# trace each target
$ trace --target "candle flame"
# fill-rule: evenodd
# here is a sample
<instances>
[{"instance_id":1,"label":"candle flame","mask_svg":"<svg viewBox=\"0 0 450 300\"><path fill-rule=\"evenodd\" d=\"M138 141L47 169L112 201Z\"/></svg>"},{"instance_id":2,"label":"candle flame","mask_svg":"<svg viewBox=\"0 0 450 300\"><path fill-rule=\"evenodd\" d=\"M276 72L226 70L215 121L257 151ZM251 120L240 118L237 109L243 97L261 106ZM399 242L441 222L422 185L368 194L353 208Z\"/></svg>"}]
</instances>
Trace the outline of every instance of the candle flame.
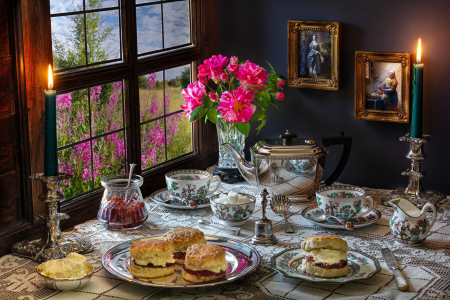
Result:
<instances>
[{"instance_id":1,"label":"candle flame","mask_svg":"<svg viewBox=\"0 0 450 300\"><path fill-rule=\"evenodd\" d=\"M52 69L50 64L49 63L48 74L48 90L52 90L53 88L53 84Z\"/></svg>"},{"instance_id":2,"label":"candle flame","mask_svg":"<svg viewBox=\"0 0 450 300\"><path fill-rule=\"evenodd\" d=\"M421 40L420 37L418 41L417 56L417 60L416 58L417 64L419 64L421 63L421 50L422 52L421 45Z\"/></svg>"}]
</instances>

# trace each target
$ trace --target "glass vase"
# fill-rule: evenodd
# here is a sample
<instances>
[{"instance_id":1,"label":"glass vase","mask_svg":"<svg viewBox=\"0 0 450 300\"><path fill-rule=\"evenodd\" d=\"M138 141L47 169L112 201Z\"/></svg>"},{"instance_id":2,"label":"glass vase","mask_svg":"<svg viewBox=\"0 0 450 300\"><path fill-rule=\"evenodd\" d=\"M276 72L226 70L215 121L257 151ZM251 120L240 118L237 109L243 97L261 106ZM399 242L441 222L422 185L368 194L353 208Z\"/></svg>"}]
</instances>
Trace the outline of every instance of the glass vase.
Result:
<instances>
[{"instance_id":1,"label":"glass vase","mask_svg":"<svg viewBox=\"0 0 450 300\"><path fill-rule=\"evenodd\" d=\"M221 116L219 116L218 121L216 125L219 145L219 156L218 167L221 168L237 168L237 165L230 151L224 147L220 147L223 143L228 143L232 145L242 156L244 156L245 140L245 135L238 131L235 126L227 121Z\"/></svg>"}]
</instances>

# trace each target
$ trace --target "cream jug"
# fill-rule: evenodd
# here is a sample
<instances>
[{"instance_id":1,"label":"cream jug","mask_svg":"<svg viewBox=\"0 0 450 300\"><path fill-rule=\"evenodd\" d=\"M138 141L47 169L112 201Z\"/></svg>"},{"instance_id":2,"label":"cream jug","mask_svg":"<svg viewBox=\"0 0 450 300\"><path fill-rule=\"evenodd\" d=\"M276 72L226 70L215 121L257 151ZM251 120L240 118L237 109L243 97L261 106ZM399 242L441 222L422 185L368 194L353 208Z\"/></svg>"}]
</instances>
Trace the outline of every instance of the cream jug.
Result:
<instances>
[{"instance_id":1,"label":"cream jug","mask_svg":"<svg viewBox=\"0 0 450 300\"><path fill-rule=\"evenodd\" d=\"M423 243L436 220L437 214L435 206L430 203L425 204L421 210L409 201L401 198L397 198L390 201L389 202L394 209L394 214L391 219L390 222L391 233L397 243L403 246L417 246ZM426 215L429 208L433 211L433 218L431 223L426 219Z\"/></svg>"}]
</instances>

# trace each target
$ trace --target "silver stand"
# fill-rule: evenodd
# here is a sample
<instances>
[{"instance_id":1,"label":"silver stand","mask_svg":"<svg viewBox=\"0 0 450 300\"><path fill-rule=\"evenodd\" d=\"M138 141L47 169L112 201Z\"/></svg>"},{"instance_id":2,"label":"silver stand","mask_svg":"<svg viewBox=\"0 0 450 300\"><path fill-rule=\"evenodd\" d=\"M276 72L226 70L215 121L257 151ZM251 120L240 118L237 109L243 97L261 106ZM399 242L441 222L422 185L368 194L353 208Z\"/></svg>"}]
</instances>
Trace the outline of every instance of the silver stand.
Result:
<instances>
[{"instance_id":1,"label":"silver stand","mask_svg":"<svg viewBox=\"0 0 450 300\"><path fill-rule=\"evenodd\" d=\"M442 193L437 192L425 191L422 184L421 179L429 172L421 169L421 161L427 157L423 149L424 144L431 140L433 136L425 135L421 138L414 138L410 137L410 133L400 138L400 141L405 141L410 143L410 150L406 157L411 160L411 169L401 173L403 175L409 177L409 185L405 188L399 188L395 190L389 195L382 199L382 203L387 206L389 206L388 201L395 198L402 198L407 199L420 208L429 201L437 207L447 200Z\"/></svg>"},{"instance_id":2,"label":"silver stand","mask_svg":"<svg viewBox=\"0 0 450 300\"><path fill-rule=\"evenodd\" d=\"M64 198L59 191L59 183L72 177L70 174L60 174L56 176L45 176L41 172L30 177L31 179L43 181L44 191L39 197L39 200L45 203L46 209L45 215L36 216L35 219L44 220L45 226L42 238L32 241L24 241L14 244L12 248L12 254L29 258L41 262L49 260L63 258L72 252L87 253L92 251L94 247L92 243L78 238L65 236L60 229L60 220L68 219L69 215L58 212L58 204Z\"/></svg>"},{"instance_id":3,"label":"silver stand","mask_svg":"<svg viewBox=\"0 0 450 300\"><path fill-rule=\"evenodd\" d=\"M255 231L254 235L251 240L252 244L261 245L272 245L277 243L277 239L273 233L272 220L267 219L266 215L267 197L269 194L265 188L261 194L263 198L261 202L262 204L262 218L255 222Z\"/></svg>"}]
</instances>

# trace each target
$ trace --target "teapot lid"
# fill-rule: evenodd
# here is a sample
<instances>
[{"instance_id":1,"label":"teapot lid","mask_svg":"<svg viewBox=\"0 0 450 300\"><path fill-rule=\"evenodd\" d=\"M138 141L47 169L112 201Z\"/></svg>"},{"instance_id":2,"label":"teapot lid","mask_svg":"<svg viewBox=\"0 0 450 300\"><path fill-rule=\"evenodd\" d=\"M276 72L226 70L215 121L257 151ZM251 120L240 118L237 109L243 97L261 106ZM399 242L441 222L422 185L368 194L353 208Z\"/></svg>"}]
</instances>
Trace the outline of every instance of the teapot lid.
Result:
<instances>
[{"instance_id":1,"label":"teapot lid","mask_svg":"<svg viewBox=\"0 0 450 300\"><path fill-rule=\"evenodd\" d=\"M324 151L321 147L317 146L313 140L304 138L297 138L297 135L294 133L290 133L288 129L285 134L280 135L280 138L274 138L262 140L258 142L251 148L252 152L257 155L268 156L275 158L280 158L303 157L313 156L320 157L326 155L328 151Z\"/></svg>"}]
</instances>

